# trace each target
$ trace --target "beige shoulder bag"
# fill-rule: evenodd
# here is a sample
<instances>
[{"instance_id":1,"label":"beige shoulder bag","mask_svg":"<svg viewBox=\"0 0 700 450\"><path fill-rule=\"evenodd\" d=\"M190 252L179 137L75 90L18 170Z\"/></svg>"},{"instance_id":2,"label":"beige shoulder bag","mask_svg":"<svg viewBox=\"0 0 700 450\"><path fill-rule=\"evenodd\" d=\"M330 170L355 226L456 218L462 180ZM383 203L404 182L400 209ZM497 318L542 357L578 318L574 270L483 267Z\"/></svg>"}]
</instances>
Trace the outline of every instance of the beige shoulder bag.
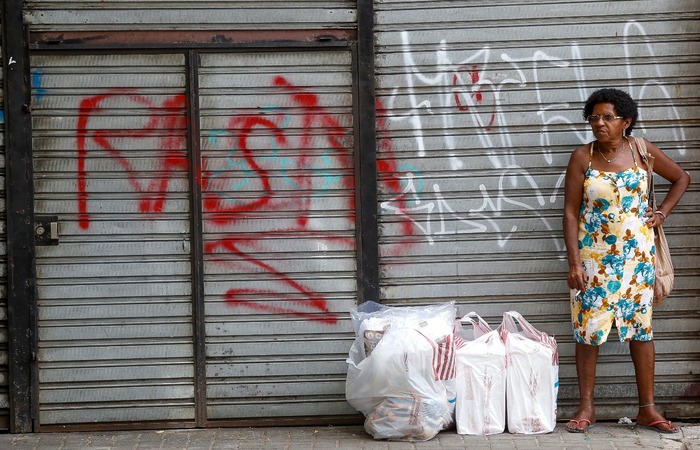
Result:
<instances>
[{"instance_id":1,"label":"beige shoulder bag","mask_svg":"<svg viewBox=\"0 0 700 450\"><path fill-rule=\"evenodd\" d=\"M673 288L674 282L674 270L668 245L662 225L654 227L656 256L655 263L656 270L654 288L654 295L653 306L659 306L670 293ZM644 139L633 137L636 143L640 153L647 167L649 188L648 199L653 210L656 211L657 207L654 189L654 182L653 167L654 157L648 151Z\"/></svg>"}]
</instances>

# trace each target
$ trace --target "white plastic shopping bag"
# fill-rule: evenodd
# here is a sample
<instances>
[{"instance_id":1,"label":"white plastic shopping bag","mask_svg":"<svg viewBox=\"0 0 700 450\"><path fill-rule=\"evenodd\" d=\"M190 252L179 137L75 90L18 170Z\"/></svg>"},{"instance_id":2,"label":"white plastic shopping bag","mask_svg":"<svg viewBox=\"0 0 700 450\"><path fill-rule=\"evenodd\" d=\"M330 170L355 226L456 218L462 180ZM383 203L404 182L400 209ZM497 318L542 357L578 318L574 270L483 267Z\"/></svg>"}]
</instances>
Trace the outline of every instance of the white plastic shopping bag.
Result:
<instances>
[{"instance_id":1,"label":"white plastic shopping bag","mask_svg":"<svg viewBox=\"0 0 700 450\"><path fill-rule=\"evenodd\" d=\"M558 359L557 344L554 338L536 329L523 318L521 314L515 311L505 312L499 331L506 346L507 398L507 425L510 433L527 434L539 434L552 432L556 424L558 386Z\"/></svg>"},{"instance_id":2,"label":"white plastic shopping bag","mask_svg":"<svg viewBox=\"0 0 700 450\"><path fill-rule=\"evenodd\" d=\"M356 337L348 357L348 375L346 381L346 398L353 407L365 415L365 430L376 439L411 440L428 440L454 423L455 394L454 390L455 364L453 327L456 313L454 302L422 307L388 307L374 304L367 308L365 304L351 311Z\"/></svg>"},{"instance_id":3,"label":"white plastic shopping bag","mask_svg":"<svg viewBox=\"0 0 700 450\"><path fill-rule=\"evenodd\" d=\"M456 402L455 421L458 434L483 435L499 434L506 430L506 350L498 330L493 330L476 312L471 312L458 321L460 338L456 338ZM469 331L462 327L469 324L473 325Z\"/></svg>"}]
</instances>

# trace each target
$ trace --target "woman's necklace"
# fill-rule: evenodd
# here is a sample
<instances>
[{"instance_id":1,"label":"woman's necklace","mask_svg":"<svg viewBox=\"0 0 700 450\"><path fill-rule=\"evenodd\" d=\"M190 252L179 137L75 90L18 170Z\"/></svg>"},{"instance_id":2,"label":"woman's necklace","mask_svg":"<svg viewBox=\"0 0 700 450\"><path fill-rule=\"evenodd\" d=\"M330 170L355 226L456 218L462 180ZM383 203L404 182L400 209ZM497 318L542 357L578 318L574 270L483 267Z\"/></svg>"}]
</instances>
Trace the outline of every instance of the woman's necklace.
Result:
<instances>
[{"instance_id":1,"label":"woman's necklace","mask_svg":"<svg viewBox=\"0 0 700 450\"><path fill-rule=\"evenodd\" d=\"M599 153L603 158L603 159L609 163L611 163L615 161L622 155L624 148L624 140L621 147L616 156L611 159L609 159L605 157L600 149L598 149Z\"/></svg>"}]
</instances>

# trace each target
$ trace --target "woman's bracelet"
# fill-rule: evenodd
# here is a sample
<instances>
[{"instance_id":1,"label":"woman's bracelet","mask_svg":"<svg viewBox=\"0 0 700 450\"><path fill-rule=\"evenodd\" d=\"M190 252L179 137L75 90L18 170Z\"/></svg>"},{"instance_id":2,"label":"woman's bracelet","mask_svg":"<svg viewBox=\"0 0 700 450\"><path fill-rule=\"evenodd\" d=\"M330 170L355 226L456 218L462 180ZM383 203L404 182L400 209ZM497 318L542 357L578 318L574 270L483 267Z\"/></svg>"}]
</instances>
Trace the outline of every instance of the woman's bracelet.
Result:
<instances>
[{"instance_id":1,"label":"woman's bracelet","mask_svg":"<svg viewBox=\"0 0 700 450\"><path fill-rule=\"evenodd\" d=\"M657 210L653 212L655 213L653 214L658 214L662 216L665 221L667 218L667 217L661 210Z\"/></svg>"}]
</instances>

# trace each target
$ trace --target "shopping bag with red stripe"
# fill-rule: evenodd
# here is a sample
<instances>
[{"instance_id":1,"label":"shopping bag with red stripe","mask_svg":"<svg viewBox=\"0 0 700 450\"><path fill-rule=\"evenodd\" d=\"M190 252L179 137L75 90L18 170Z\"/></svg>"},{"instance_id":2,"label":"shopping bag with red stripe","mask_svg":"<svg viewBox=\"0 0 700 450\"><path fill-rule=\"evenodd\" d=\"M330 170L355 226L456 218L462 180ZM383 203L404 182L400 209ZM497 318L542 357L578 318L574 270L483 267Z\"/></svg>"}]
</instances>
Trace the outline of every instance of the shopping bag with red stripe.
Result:
<instances>
[{"instance_id":1,"label":"shopping bag with red stripe","mask_svg":"<svg viewBox=\"0 0 700 450\"><path fill-rule=\"evenodd\" d=\"M506 419L506 350L498 330L493 330L476 312L471 312L456 321L457 328L455 333L456 371L456 406L455 421L458 434L481 435L499 434L505 431Z\"/></svg>"},{"instance_id":2,"label":"shopping bag with red stripe","mask_svg":"<svg viewBox=\"0 0 700 450\"><path fill-rule=\"evenodd\" d=\"M454 423L455 392L455 358L453 328L456 311L454 302L436 305L404 307L375 306L367 313L361 306L350 312L355 326L356 338L349 353L346 386L346 397L350 405L365 415L365 430L376 439L409 440L428 440Z\"/></svg>"},{"instance_id":3,"label":"shopping bag with red stripe","mask_svg":"<svg viewBox=\"0 0 700 450\"><path fill-rule=\"evenodd\" d=\"M538 434L552 432L556 424L558 387L559 387L558 373L559 369L557 343L553 337L535 328L516 311L505 312L499 330L506 347L507 392L506 396L507 412L507 424L509 433L530 434Z\"/></svg>"}]
</instances>

